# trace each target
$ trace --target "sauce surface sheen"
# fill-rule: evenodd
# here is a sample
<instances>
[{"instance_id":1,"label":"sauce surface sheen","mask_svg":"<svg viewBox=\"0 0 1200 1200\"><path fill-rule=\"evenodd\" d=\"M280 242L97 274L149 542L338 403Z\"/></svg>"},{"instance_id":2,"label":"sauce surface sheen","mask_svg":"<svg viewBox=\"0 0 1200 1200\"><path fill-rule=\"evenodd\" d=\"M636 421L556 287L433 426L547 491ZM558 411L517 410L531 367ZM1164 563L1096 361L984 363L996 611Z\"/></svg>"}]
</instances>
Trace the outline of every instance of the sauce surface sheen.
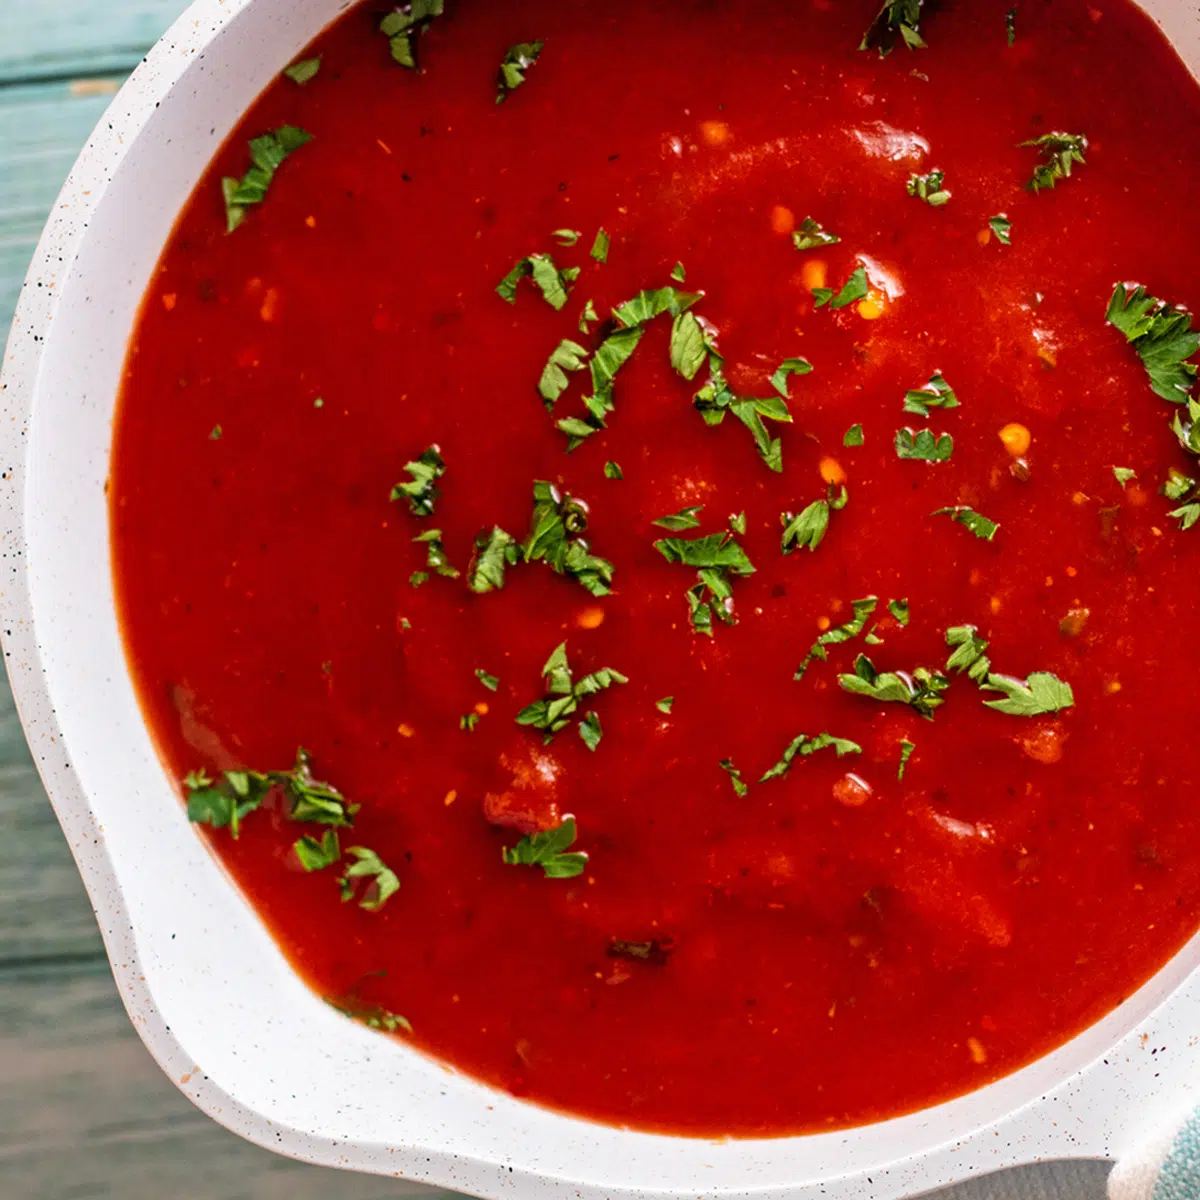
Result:
<instances>
[{"instance_id":1,"label":"sauce surface sheen","mask_svg":"<svg viewBox=\"0 0 1200 1200\"><path fill-rule=\"evenodd\" d=\"M318 39L322 71L302 88L282 77L256 103L188 202L152 282L132 345L118 416L111 485L114 563L127 650L151 727L172 773L289 767L298 747L360 808L351 840L376 848L402 885L378 913L340 902L333 872L305 874L290 849L300 832L276 800L209 840L302 975L320 995L404 1014L416 1045L501 1089L604 1121L690 1134L784 1134L872 1121L947 1098L1017 1068L1107 1012L1181 947L1200 916L1200 773L1183 700L1200 667L1200 532L1181 533L1158 489L1169 468L1189 468L1134 351L1103 319L1115 282L1134 279L1173 303L1200 306L1193 237L1200 196L1200 93L1148 20L1124 0L1022 1L1009 47L1003 2L945 3L922 21L927 50L858 53L872 4L664 0L612 10L579 0L459 1L419 39L420 73L393 64L374 9L356 7ZM735 390L764 397L778 362L802 354L815 370L793 379L781 474L769 472L740 422L707 427L668 360L669 317L654 322L617 380L609 427L569 455L534 386L560 339L599 344L576 326L588 298L603 317L641 289L667 285L678 260L715 331ZM502 591L473 596L459 578L409 585L426 556L413 537L435 526L460 570L480 529L527 533L534 480L551 480L588 505L591 549L616 564L615 593L599 599L538 563L511 568ZM1029 719L988 710L975 683L957 674L933 720L838 688L860 651L881 670L944 669L948 626L978 625L996 672L1052 672L1073 686L1074 709ZM744 547L758 570L733 584L737 624L694 635L684 594L695 574L656 553L654 519L695 504L705 534L745 511ZM548 745L513 718L544 692L541 665L564 640L577 677L608 665L630 680L587 701L604 725L594 754L570 727ZM484 820L484 796L513 799L537 813L575 814L587 871L564 881L501 861L520 833ZM313 134L228 236L219 179L247 170L246 140L290 122ZM817 551L780 554L780 515L818 500L833 458L850 496ZM583 269L561 313L524 280L511 307L493 290L515 261L535 251ZM434 518L419 522L387 498L407 462L435 443L448 464ZM1017 144L1056 129L1087 134L1087 162L1051 191L1025 191L1038 154ZM816 262L836 289L860 263L886 297L881 317L812 307ZM876 594L879 645L858 638L791 678L819 633ZM795 736L826 731L861 744L862 755L799 757L785 779L756 782ZM926 425L955 439L948 463L899 461L895 430ZM523 87L496 105L495 72L509 45L547 40ZM940 370L962 407L905 415L902 400ZM797 254L781 207L837 232L840 244ZM940 167L952 197L938 209L905 194L907 178ZM1001 525L991 543L931 512L969 504ZM672 940L666 962L610 957L610 940ZM1013 423L1033 435L1021 465L997 436ZM554 417L580 414L583 376L575 376ZM982 236L998 212L1012 220L1012 245ZM598 226L613 236L607 265L587 255ZM720 760L732 759L752 786L738 797ZM889 598L909 600L908 627L887 615ZM916 745L902 781L896 775L903 740ZM574 249L551 239L561 227L582 231ZM458 722L483 702L488 708L469 734ZM866 444L842 446L856 422Z\"/></svg>"}]
</instances>

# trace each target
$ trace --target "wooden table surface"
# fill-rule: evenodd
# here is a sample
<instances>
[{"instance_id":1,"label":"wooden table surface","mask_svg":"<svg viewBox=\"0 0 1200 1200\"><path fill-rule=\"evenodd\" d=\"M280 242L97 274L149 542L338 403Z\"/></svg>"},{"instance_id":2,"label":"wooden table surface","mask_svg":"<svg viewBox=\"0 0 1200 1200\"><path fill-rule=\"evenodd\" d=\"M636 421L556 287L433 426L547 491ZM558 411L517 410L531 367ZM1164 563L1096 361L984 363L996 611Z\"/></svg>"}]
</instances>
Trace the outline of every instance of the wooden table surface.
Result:
<instances>
[{"instance_id":1,"label":"wooden table surface","mask_svg":"<svg viewBox=\"0 0 1200 1200\"><path fill-rule=\"evenodd\" d=\"M295 1164L243 1142L195 1110L158 1070L136 1036L118 1000L90 905L25 746L6 683L0 680L0 1196L5 1200L65 1200L81 1196L141 1200L181 1194L195 1200L304 1200L334 1193L342 1200L384 1200L410 1191L393 1181L353 1176ZM186 0L97 0L70 6L54 0L0 0L0 336L6 328L41 226L73 159L122 79L184 6ZM1097 1200L1103 1196L1103 1167L1086 1164L1038 1168L947 1192L941 1200Z\"/></svg>"}]
</instances>

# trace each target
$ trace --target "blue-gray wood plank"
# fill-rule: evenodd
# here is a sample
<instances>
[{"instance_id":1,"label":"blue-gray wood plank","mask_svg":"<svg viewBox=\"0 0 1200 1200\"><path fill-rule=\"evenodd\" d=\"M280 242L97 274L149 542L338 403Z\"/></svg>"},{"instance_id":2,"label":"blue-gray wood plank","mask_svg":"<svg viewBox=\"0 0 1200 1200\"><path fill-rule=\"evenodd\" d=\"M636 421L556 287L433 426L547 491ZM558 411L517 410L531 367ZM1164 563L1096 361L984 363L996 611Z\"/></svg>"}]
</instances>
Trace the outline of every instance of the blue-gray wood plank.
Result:
<instances>
[{"instance_id":1,"label":"blue-gray wood plank","mask_svg":"<svg viewBox=\"0 0 1200 1200\"><path fill-rule=\"evenodd\" d=\"M340 1200L386 1200L407 1190L393 1181L341 1175L291 1162L241 1142L194 1109L152 1063L121 1009L86 895L26 750L6 684L0 681L0 1195L6 1200L61 1200L83 1196L146 1200L181 1194L195 1200L300 1200L336 1193ZM184 0L92 0L71 6L58 0L0 0L0 331L5 330L40 228L79 148L109 101L111 91L184 7ZM1067 1165L1021 1172L947 1192L943 1200L1101 1200L1104 1172L1098 1165Z\"/></svg>"}]
</instances>

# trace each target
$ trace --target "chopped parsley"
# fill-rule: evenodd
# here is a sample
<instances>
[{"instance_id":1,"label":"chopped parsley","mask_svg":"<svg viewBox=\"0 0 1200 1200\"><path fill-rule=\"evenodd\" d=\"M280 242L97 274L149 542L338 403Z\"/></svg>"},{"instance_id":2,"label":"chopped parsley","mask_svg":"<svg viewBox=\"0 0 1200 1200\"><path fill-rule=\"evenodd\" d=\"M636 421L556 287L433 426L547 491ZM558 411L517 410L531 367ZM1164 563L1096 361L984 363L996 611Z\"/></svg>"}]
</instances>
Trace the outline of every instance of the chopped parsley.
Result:
<instances>
[{"instance_id":1,"label":"chopped parsley","mask_svg":"<svg viewBox=\"0 0 1200 1200\"><path fill-rule=\"evenodd\" d=\"M544 40L514 44L507 52L500 65L497 82L497 104L503 103L509 94L524 84L526 80L525 72L536 63L545 45ZM565 244L574 245L574 241Z\"/></svg>"},{"instance_id":2,"label":"chopped parsley","mask_svg":"<svg viewBox=\"0 0 1200 1200\"><path fill-rule=\"evenodd\" d=\"M1035 672L1025 681L1001 675L989 674L985 682L979 684L984 690L1004 692L1004 699L985 702L988 707L1009 715L1029 717L1058 712L1074 706L1072 687L1049 672Z\"/></svg>"},{"instance_id":3,"label":"chopped parsley","mask_svg":"<svg viewBox=\"0 0 1200 1200\"><path fill-rule=\"evenodd\" d=\"M603 668L575 682L568 661L565 641L552 652L542 671L546 681L547 695L522 710L516 717L517 724L543 730L547 745L554 736L569 725L572 717L579 712L580 701L618 684L628 684L628 677L610 668Z\"/></svg>"},{"instance_id":4,"label":"chopped parsley","mask_svg":"<svg viewBox=\"0 0 1200 1200\"><path fill-rule=\"evenodd\" d=\"M728 524L731 532L740 535L746 534L747 522L746 511L730 515Z\"/></svg>"},{"instance_id":5,"label":"chopped parsley","mask_svg":"<svg viewBox=\"0 0 1200 1200\"><path fill-rule=\"evenodd\" d=\"M714 617L726 624L735 624L732 591L732 577L750 575L756 570L745 552L730 533L716 533L690 539L668 538L655 542L655 547L668 562L698 568L698 582L687 591L687 598L694 631L712 637Z\"/></svg>"},{"instance_id":6,"label":"chopped parsley","mask_svg":"<svg viewBox=\"0 0 1200 1200\"><path fill-rule=\"evenodd\" d=\"M1106 320L1122 333L1141 357L1154 392L1162 398L1175 403L1184 403L1196 382L1197 366L1189 361L1200 348L1200 334L1192 328L1193 315L1147 293L1145 287L1117 284L1106 314ZM1192 451L1200 452L1200 445Z\"/></svg>"},{"instance_id":7,"label":"chopped parsley","mask_svg":"<svg viewBox=\"0 0 1200 1200\"><path fill-rule=\"evenodd\" d=\"M900 756L897 774L897 779L902 781L905 776L909 760L915 749L915 744L906 740L902 740L900 744Z\"/></svg>"},{"instance_id":8,"label":"chopped parsley","mask_svg":"<svg viewBox=\"0 0 1200 1200\"><path fill-rule=\"evenodd\" d=\"M319 73L323 56L312 57L297 61L285 69L283 73L286 77L298 85L303 86L313 79Z\"/></svg>"},{"instance_id":9,"label":"chopped parsley","mask_svg":"<svg viewBox=\"0 0 1200 1200\"><path fill-rule=\"evenodd\" d=\"M911 174L906 184L906 189L909 196L918 198L933 207L941 207L948 203L951 198L951 192L944 187L944 171L936 169L925 175Z\"/></svg>"},{"instance_id":10,"label":"chopped parsley","mask_svg":"<svg viewBox=\"0 0 1200 1200\"><path fill-rule=\"evenodd\" d=\"M504 863L510 865L540 866L546 878L573 878L583 874L589 856L583 852L567 852L576 840L577 833L575 817L567 815L558 827L524 836L513 848L503 848L502 857Z\"/></svg>"},{"instance_id":11,"label":"chopped parsley","mask_svg":"<svg viewBox=\"0 0 1200 1200\"><path fill-rule=\"evenodd\" d=\"M327 998L326 1002L343 1015L377 1031L392 1033L402 1032L411 1034L413 1030L410 1022L404 1017L379 1006L364 1006L351 1002L340 1002Z\"/></svg>"},{"instance_id":12,"label":"chopped parsley","mask_svg":"<svg viewBox=\"0 0 1200 1200\"><path fill-rule=\"evenodd\" d=\"M611 246L611 237L604 228L600 227L595 237L590 253L592 258L598 263L604 265L607 261Z\"/></svg>"},{"instance_id":13,"label":"chopped parsley","mask_svg":"<svg viewBox=\"0 0 1200 1200\"><path fill-rule=\"evenodd\" d=\"M878 49L881 58L888 55L900 41L910 50L924 48L926 44L919 33L919 28L923 0L884 0L882 6L866 32L859 46L860 50Z\"/></svg>"},{"instance_id":14,"label":"chopped parsley","mask_svg":"<svg viewBox=\"0 0 1200 1200\"><path fill-rule=\"evenodd\" d=\"M1162 494L1171 501L1182 499L1197 486L1197 481L1172 468L1169 473L1168 478L1162 488Z\"/></svg>"},{"instance_id":15,"label":"chopped parsley","mask_svg":"<svg viewBox=\"0 0 1200 1200\"><path fill-rule=\"evenodd\" d=\"M673 323L669 351L671 367L686 380L692 381L708 359L711 347L710 339L694 313L688 311L678 314Z\"/></svg>"},{"instance_id":16,"label":"chopped parsley","mask_svg":"<svg viewBox=\"0 0 1200 1200\"><path fill-rule=\"evenodd\" d=\"M702 510L703 506L693 506L681 510L676 513L653 520L653 524L673 532L677 532L699 527L701 523L697 515Z\"/></svg>"},{"instance_id":17,"label":"chopped parsley","mask_svg":"<svg viewBox=\"0 0 1200 1200\"><path fill-rule=\"evenodd\" d=\"M905 460L919 460L931 462L944 462L951 458L953 450L953 437L948 434L935 434L927 428L916 431L907 427L896 432L894 445L898 458Z\"/></svg>"},{"instance_id":18,"label":"chopped parsley","mask_svg":"<svg viewBox=\"0 0 1200 1200\"><path fill-rule=\"evenodd\" d=\"M863 427L860 423L856 423L849 428L844 435L843 442L844 447L857 447L864 445L864 432Z\"/></svg>"},{"instance_id":19,"label":"chopped parsley","mask_svg":"<svg viewBox=\"0 0 1200 1200\"><path fill-rule=\"evenodd\" d=\"M806 216L799 226L792 235L794 245L797 251L806 251L811 249L833 245L840 242L840 237L825 230L812 216Z\"/></svg>"},{"instance_id":20,"label":"chopped parsley","mask_svg":"<svg viewBox=\"0 0 1200 1200\"><path fill-rule=\"evenodd\" d=\"M670 273L670 277L673 281L681 283L686 282L686 270L682 262L677 262Z\"/></svg>"},{"instance_id":21,"label":"chopped parsley","mask_svg":"<svg viewBox=\"0 0 1200 1200\"><path fill-rule=\"evenodd\" d=\"M797 756L806 757L826 748L833 748L838 758L851 754L859 754L863 752L860 745L850 740L836 737L826 732L811 738L804 734L799 735L791 741L778 762L759 779L761 783L786 776Z\"/></svg>"},{"instance_id":22,"label":"chopped parsley","mask_svg":"<svg viewBox=\"0 0 1200 1200\"><path fill-rule=\"evenodd\" d=\"M1112 470L1114 477L1123 490L1129 481L1136 478L1137 473L1135 469L1113 466Z\"/></svg>"},{"instance_id":23,"label":"chopped parsley","mask_svg":"<svg viewBox=\"0 0 1200 1200\"><path fill-rule=\"evenodd\" d=\"M974 682L982 684L989 676L991 665L986 653L988 642L980 636L976 627L971 624L947 628L945 637L947 646L953 650L946 662L946 671L964 673Z\"/></svg>"},{"instance_id":24,"label":"chopped parsley","mask_svg":"<svg viewBox=\"0 0 1200 1200\"><path fill-rule=\"evenodd\" d=\"M515 305L518 285L523 278L530 278L539 289L547 303L559 312L569 300L569 288L579 276L581 270L575 267L559 269L551 255L534 253L518 261L496 288L497 293L508 303Z\"/></svg>"},{"instance_id":25,"label":"chopped parsley","mask_svg":"<svg viewBox=\"0 0 1200 1200\"><path fill-rule=\"evenodd\" d=\"M741 771L734 764L731 758L720 760L719 767L729 775L731 784L735 793L739 797L743 797L748 794L749 786L745 783Z\"/></svg>"},{"instance_id":26,"label":"chopped parsley","mask_svg":"<svg viewBox=\"0 0 1200 1200\"><path fill-rule=\"evenodd\" d=\"M1057 131L1020 143L1019 147L1034 147L1041 150L1043 161L1036 166L1032 177L1026 187L1035 193L1045 189L1053 189L1059 180L1071 177L1074 164L1085 165L1084 154L1088 147L1087 136Z\"/></svg>"},{"instance_id":27,"label":"chopped parsley","mask_svg":"<svg viewBox=\"0 0 1200 1200\"><path fill-rule=\"evenodd\" d=\"M770 379L771 386L782 396L785 401L789 398L789 391L788 380L793 375L806 375L813 370L812 364L802 357L784 359Z\"/></svg>"},{"instance_id":28,"label":"chopped parsley","mask_svg":"<svg viewBox=\"0 0 1200 1200\"><path fill-rule=\"evenodd\" d=\"M644 330L640 324L619 329L607 336L593 355L589 366L593 393L583 398L587 414L584 418L571 417L558 421L555 426L569 438L568 450L573 450L588 437L605 428L605 418L614 408L614 380L617 373L631 357L644 335Z\"/></svg>"},{"instance_id":29,"label":"chopped parsley","mask_svg":"<svg viewBox=\"0 0 1200 1200\"><path fill-rule=\"evenodd\" d=\"M890 613L901 627L907 627L910 620L910 605L908 599L893 599L889 601L887 606Z\"/></svg>"},{"instance_id":30,"label":"chopped parsley","mask_svg":"<svg viewBox=\"0 0 1200 1200\"><path fill-rule=\"evenodd\" d=\"M381 33L389 38L390 49L393 60L406 69L417 70L414 38L426 32L434 18L442 15L444 10L444 0L413 0L408 4L402 4L382 19L379 27Z\"/></svg>"},{"instance_id":31,"label":"chopped parsley","mask_svg":"<svg viewBox=\"0 0 1200 1200\"><path fill-rule=\"evenodd\" d=\"M552 231L551 235L563 248L570 248L575 246L583 235L581 231L566 228L563 228Z\"/></svg>"},{"instance_id":32,"label":"chopped parsley","mask_svg":"<svg viewBox=\"0 0 1200 1200\"><path fill-rule=\"evenodd\" d=\"M988 223L992 232L1001 244L1007 246L1011 244L1011 233L1012 223L1003 212L989 218Z\"/></svg>"},{"instance_id":33,"label":"chopped parsley","mask_svg":"<svg viewBox=\"0 0 1200 1200\"><path fill-rule=\"evenodd\" d=\"M481 668L477 668L474 673L476 677L487 690L495 693L498 689L500 679Z\"/></svg>"},{"instance_id":34,"label":"chopped parsley","mask_svg":"<svg viewBox=\"0 0 1200 1200\"><path fill-rule=\"evenodd\" d=\"M815 307L820 308L827 304L834 310L843 308L868 296L869 288L865 267L860 265L852 273L840 290L835 294L833 289L822 287L812 289Z\"/></svg>"},{"instance_id":35,"label":"chopped parsley","mask_svg":"<svg viewBox=\"0 0 1200 1200\"><path fill-rule=\"evenodd\" d=\"M563 339L550 356L543 370L537 389L548 410L552 410L559 397L567 390L569 383L567 372L579 372L585 368L589 352L582 346L570 339Z\"/></svg>"},{"instance_id":36,"label":"chopped parsley","mask_svg":"<svg viewBox=\"0 0 1200 1200\"><path fill-rule=\"evenodd\" d=\"M820 635L809 650L808 654L794 675L794 682L802 679L812 661L828 662L827 646L848 642L862 633L878 605L878 598L873 595L852 601L853 618L841 626L830 629Z\"/></svg>"},{"instance_id":37,"label":"chopped parsley","mask_svg":"<svg viewBox=\"0 0 1200 1200\"><path fill-rule=\"evenodd\" d=\"M578 727L581 738L590 751L595 751L603 735L600 719L594 711L588 711L581 721Z\"/></svg>"},{"instance_id":38,"label":"chopped parsley","mask_svg":"<svg viewBox=\"0 0 1200 1200\"><path fill-rule=\"evenodd\" d=\"M831 512L844 508L848 501L848 491L843 485L837 495L831 485L826 499L815 501L796 516L789 512L782 513L780 519L784 527L781 544L782 554L787 555L794 550L806 548L814 552L824 539L829 527Z\"/></svg>"},{"instance_id":39,"label":"chopped parsley","mask_svg":"<svg viewBox=\"0 0 1200 1200\"><path fill-rule=\"evenodd\" d=\"M521 548L513 537L497 525L490 531L481 532L475 539L474 554L468 568L468 586L474 593L483 594L504 587L506 567L515 565L521 560Z\"/></svg>"},{"instance_id":40,"label":"chopped parsley","mask_svg":"<svg viewBox=\"0 0 1200 1200\"><path fill-rule=\"evenodd\" d=\"M225 204L228 233L232 233L244 222L249 208L263 202L278 169L285 159L312 140L312 135L294 125L283 125L279 129L250 140L249 146L252 165L242 178L223 177L222 190Z\"/></svg>"},{"instance_id":41,"label":"chopped parsley","mask_svg":"<svg viewBox=\"0 0 1200 1200\"><path fill-rule=\"evenodd\" d=\"M573 579L594 596L605 596L611 592L615 569L612 563L590 553L590 543L582 536L589 526L586 506L545 481L535 481L534 486L534 505L529 533L522 547L524 562L544 561L555 573Z\"/></svg>"},{"instance_id":42,"label":"chopped parsley","mask_svg":"<svg viewBox=\"0 0 1200 1200\"><path fill-rule=\"evenodd\" d=\"M624 478L622 470L619 464L612 460L605 462L604 469L604 477L611 480L621 480Z\"/></svg>"},{"instance_id":43,"label":"chopped parsley","mask_svg":"<svg viewBox=\"0 0 1200 1200\"><path fill-rule=\"evenodd\" d=\"M470 733L474 731L481 719L480 714L472 712L461 717L459 721L459 727L461 731Z\"/></svg>"},{"instance_id":44,"label":"chopped parsley","mask_svg":"<svg viewBox=\"0 0 1200 1200\"><path fill-rule=\"evenodd\" d=\"M400 887L400 881L396 873L385 864L376 852L366 847L352 846L345 853L357 860L345 870L339 881L343 903L348 902L358 897L358 905L366 911L378 911ZM364 880L368 881L360 891L358 884Z\"/></svg>"},{"instance_id":45,"label":"chopped parsley","mask_svg":"<svg viewBox=\"0 0 1200 1200\"><path fill-rule=\"evenodd\" d=\"M950 685L949 678L925 668L918 668L910 674L897 672L879 673L867 656L860 654L856 660L854 674L839 674L839 685L849 693L866 696L881 702L898 702L910 705L921 716L931 720L935 709L945 702L942 694Z\"/></svg>"},{"instance_id":46,"label":"chopped parsley","mask_svg":"<svg viewBox=\"0 0 1200 1200\"><path fill-rule=\"evenodd\" d=\"M999 525L980 513L967 506L953 506L935 510L931 515L938 516L942 515L948 516L955 522L964 526L978 538L982 540L992 541L998 529Z\"/></svg>"},{"instance_id":47,"label":"chopped parsley","mask_svg":"<svg viewBox=\"0 0 1200 1200\"><path fill-rule=\"evenodd\" d=\"M297 859L304 870L311 873L325 869L339 861L341 857L341 853L338 836L335 829L329 828L320 840L307 835L297 840L293 848Z\"/></svg>"},{"instance_id":48,"label":"chopped parsley","mask_svg":"<svg viewBox=\"0 0 1200 1200\"><path fill-rule=\"evenodd\" d=\"M935 372L923 389L906 391L904 403L904 412L924 417L928 417L932 408L951 409L960 407L960 400L940 372Z\"/></svg>"},{"instance_id":49,"label":"chopped parsley","mask_svg":"<svg viewBox=\"0 0 1200 1200\"><path fill-rule=\"evenodd\" d=\"M669 715L671 713L675 697L669 696L656 701L656 707L661 713Z\"/></svg>"},{"instance_id":50,"label":"chopped parsley","mask_svg":"<svg viewBox=\"0 0 1200 1200\"><path fill-rule=\"evenodd\" d=\"M590 299L586 303L584 308L581 314L578 326L579 330L582 334L586 334L590 332L590 326L599 321L599 316L595 306L594 300Z\"/></svg>"},{"instance_id":51,"label":"chopped parsley","mask_svg":"<svg viewBox=\"0 0 1200 1200\"><path fill-rule=\"evenodd\" d=\"M441 530L433 529L425 532L413 539L414 543L425 544L427 548L427 570L443 577L454 579L460 577L460 571L451 564L446 554L442 540Z\"/></svg>"},{"instance_id":52,"label":"chopped parsley","mask_svg":"<svg viewBox=\"0 0 1200 1200\"><path fill-rule=\"evenodd\" d=\"M434 445L425 450L417 459L406 464L404 470L412 477L411 481L398 483L393 487L389 498L393 502L407 500L411 514L417 517L427 517L433 515L436 502L441 494L435 483L445 474L446 466L438 446Z\"/></svg>"}]
</instances>

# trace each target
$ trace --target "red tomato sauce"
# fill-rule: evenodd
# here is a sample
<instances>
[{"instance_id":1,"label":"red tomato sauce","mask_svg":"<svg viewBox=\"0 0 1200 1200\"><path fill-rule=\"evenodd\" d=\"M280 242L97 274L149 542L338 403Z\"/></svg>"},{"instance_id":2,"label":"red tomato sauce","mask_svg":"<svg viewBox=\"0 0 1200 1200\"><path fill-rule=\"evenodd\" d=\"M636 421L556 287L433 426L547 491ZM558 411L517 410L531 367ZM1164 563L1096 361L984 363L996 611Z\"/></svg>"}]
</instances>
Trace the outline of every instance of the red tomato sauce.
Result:
<instances>
[{"instance_id":1,"label":"red tomato sauce","mask_svg":"<svg viewBox=\"0 0 1200 1200\"><path fill-rule=\"evenodd\" d=\"M664 0L612 10L578 0L458 1L418 41L420 73L395 65L372 8L354 8L318 39L321 73L302 87L282 77L264 93L205 174L163 254L131 345L110 479L114 560L123 628L146 715L170 772L287 769L298 748L361 809L341 843L374 847L402 884L378 913L339 900L335 869L304 873L280 797L208 840L310 986L359 1012L378 1005L411 1021L411 1043L501 1090L607 1122L696 1135L786 1134L873 1121L963 1093L1033 1060L1113 1008L1182 946L1200 916L1200 774L1186 698L1200 668L1200 532L1182 533L1158 490L1170 467L1189 469L1137 356L1104 316L1115 282L1134 279L1173 303L1200 306L1193 235L1200 198L1200 93L1151 23L1125 0L1020 0L1009 46L1004 1L942 4L921 23L927 50L859 53L873 4ZM783 358L805 356L815 370L792 379L781 474L768 470L741 422L706 426L668 360L670 317L659 317L617 379L608 427L569 455L554 418L582 414L583 374L548 416L535 389L547 356L564 337L594 348L605 328L576 329L587 299L603 318L641 289L666 285L678 260L742 395L771 396L768 378ZM613 595L598 598L539 563L510 567L503 590L475 596L460 577L411 586L432 527L461 571L480 529L527 534L535 479L552 481L588 505L591 548L616 566ZM983 706L991 694L957 673L933 719L838 687L861 651L882 671L945 668L947 627L977 625L996 673L1051 672L1072 686L1075 706L1057 715L1014 717ZM732 582L737 624L694 634L685 595L696 574L656 553L654 519L699 504L702 534L744 511L753 575ZM586 700L604 728L594 753L570 726L549 745L514 717L544 693L541 665L564 640L576 677L610 666L630 680ZM219 180L248 169L247 139L290 122L311 133L237 231L227 235ZM502 861L502 848L571 812L588 868L570 880ZM781 512L799 512L844 475L849 499L815 552L780 553ZM582 271L560 313L525 279L510 306L494 290L514 262L536 251ZM1025 190L1039 155L1017 144L1057 129L1087 134L1086 162L1050 191ZM448 464L432 519L388 499L407 462L435 443ZM874 644L860 636L792 680L814 639L878 595ZM757 782L796 735L828 732L860 744L862 755L798 757L786 778ZM496 68L510 44L547 41L524 86L496 104ZM950 462L900 461L895 430L928 426L955 439ZM940 370L962 403L922 418L903 413L903 396ZM839 287L860 264L873 284L866 308L814 309L811 287ZM906 194L908 176L942 168L951 201L936 208ZM1001 525L990 543L933 510L968 504ZM798 254L789 234L809 214L842 240ZM611 956L612 939L659 943L647 961ZM607 265L587 254L598 226L613 237ZM1008 247L988 227L1001 212L1013 223ZM750 788L737 796L722 761L732 759ZM583 233L572 249L550 237L562 227ZM909 601L907 628L885 605ZM898 780L902 741L916 747Z\"/></svg>"}]
</instances>

